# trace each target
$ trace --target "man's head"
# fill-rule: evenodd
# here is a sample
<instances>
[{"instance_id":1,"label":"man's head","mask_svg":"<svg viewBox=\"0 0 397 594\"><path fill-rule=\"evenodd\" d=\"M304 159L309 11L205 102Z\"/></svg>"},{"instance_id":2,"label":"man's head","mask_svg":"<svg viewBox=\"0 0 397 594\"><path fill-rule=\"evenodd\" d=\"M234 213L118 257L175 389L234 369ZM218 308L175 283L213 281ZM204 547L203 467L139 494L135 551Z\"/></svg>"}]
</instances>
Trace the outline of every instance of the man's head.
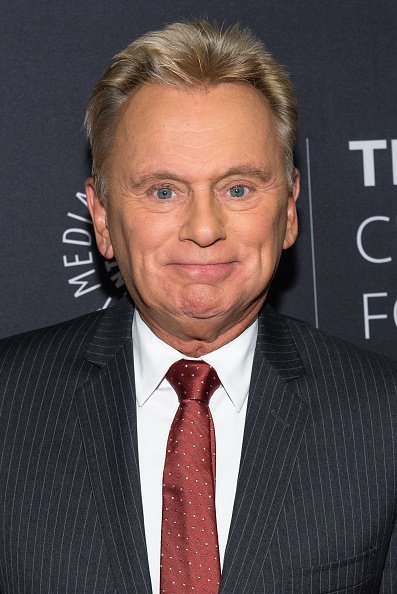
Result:
<instances>
[{"instance_id":1,"label":"man's head","mask_svg":"<svg viewBox=\"0 0 397 594\"><path fill-rule=\"evenodd\" d=\"M283 249L292 245L297 235L296 202L299 190L299 175L292 165L292 144L296 127L296 111L291 86L283 70L248 33L237 28L223 32L203 22L196 24L178 24L143 37L120 54L94 90L87 116L88 128L92 143L95 175L86 184L87 201L93 220L99 250L107 257L116 257L128 289L146 323L164 340L185 354L199 356L233 339L254 319L263 303Z\"/></svg>"},{"instance_id":2,"label":"man's head","mask_svg":"<svg viewBox=\"0 0 397 594\"><path fill-rule=\"evenodd\" d=\"M279 139L284 152L286 171L292 185L293 177L293 149L297 130L298 116L294 91L286 71L266 50L262 42L255 38L250 31L235 25L224 30L206 21L173 23L162 30L147 33L133 42L123 51L116 55L93 91L86 115L85 123L92 151L93 171L97 194L104 200L108 190L106 170L107 159L111 151L115 130L123 103L144 83L152 83L179 88L210 88L223 83L229 82L251 85L263 95L273 114Z\"/></svg>"}]
</instances>

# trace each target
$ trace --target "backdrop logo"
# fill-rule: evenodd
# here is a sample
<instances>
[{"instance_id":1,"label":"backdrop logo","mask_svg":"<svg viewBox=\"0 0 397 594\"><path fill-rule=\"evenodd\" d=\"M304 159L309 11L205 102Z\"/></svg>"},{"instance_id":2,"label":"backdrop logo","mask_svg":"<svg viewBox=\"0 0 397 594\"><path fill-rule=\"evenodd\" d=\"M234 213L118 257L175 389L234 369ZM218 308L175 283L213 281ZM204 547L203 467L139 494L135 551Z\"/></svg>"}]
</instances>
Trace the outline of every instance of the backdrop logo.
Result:
<instances>
[{"instance_id":1,"label":"backdrop logo","mask_svg":"<svg viewBox=\"0 0 397 594\"><path fill-rule=\"evenodd\" d=\"M392 255L389 248L383 253L379 254L377 244L373 241L376 236L394 233L396 222L395 218L384 212L376 212L359 223L356 235L356 244L360 256L373 267L382 267L395 266ZM376 187L376 157L377 151L389 151L392 185L397 186L397 139L391 139L389 148L387 139L377 139L375 140L359 140L349 141L349 151L361 151L363 176L362 181L364 187ZM363 304L364 332L366 340L371 338L371 330L376 321L392 318L397 327L397 300L389 295L388 291L375 291L371 290L362 294ZM372 278L370 273L367 278Z\"/></svg>"},{"instance_id":2,"label":"backdrop logo","mask_svg":"<svg viewBox=\"0 0 397 594\"><path fill-rule=\"evenodd\" d=\"M62 234L62 243L64 247L63 264L68 276L68 284L74 299L89 298L93 308L103 309L109 306L112 300L120 298L125 291L124 283L119 269L115 260L104 260L96 249L93 225L88 213L85 193L76 192L73 210L67 213L69 225Z\"/></svg>"}]
</instances>

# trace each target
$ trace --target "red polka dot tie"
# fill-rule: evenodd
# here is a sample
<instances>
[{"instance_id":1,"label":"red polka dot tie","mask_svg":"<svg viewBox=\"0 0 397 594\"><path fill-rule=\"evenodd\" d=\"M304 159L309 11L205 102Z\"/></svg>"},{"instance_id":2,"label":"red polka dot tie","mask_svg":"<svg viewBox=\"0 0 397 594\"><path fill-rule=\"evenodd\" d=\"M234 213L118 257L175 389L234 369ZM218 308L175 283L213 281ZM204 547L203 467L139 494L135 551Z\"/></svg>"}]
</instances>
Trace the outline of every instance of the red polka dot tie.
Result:
<instances>
[{"instance_id":1,"label":"red polka dot tie","mask_svg":"<svg viewBox=\"0 0 397 594\"><path fill-rule=\"evenodd\" d=\"M180 403L169 433L163 479L163 506L161 556L161 569L160 592L167 594L183 594L190 592L217 594L219 590L220 576L220 567L215 508L215 436L213 423L208 404L212 395L221 383L214 369L203 361L180 360L170 367L166 377L178 395Z\"/></svg>"}]
</instances>

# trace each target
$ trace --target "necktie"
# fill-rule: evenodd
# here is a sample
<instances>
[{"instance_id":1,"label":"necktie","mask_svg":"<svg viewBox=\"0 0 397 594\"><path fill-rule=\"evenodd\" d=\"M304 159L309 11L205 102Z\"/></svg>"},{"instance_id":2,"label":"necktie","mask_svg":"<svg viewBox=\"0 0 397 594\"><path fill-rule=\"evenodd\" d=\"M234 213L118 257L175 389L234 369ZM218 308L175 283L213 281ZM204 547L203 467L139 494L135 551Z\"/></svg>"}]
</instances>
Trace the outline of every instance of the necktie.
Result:
<instances>
[{"instance_id":1,"label":"necktie","mask_svg":"<svg viewBox=\"0 0 397 594\"><path fill-rule=\"evenodd\" d=\"M167 594L184 594L188 592L199 592L203 594L217 594L219 590L220 576L220 567L215 508L215 436L213 423L208 404L212 395L221 383L214 369L203 361L179 360L171 367L165 376L177 393L180 403L169 433L163 479L163 514L162 523L160 592Z\"/></svg>"}]
</instances>

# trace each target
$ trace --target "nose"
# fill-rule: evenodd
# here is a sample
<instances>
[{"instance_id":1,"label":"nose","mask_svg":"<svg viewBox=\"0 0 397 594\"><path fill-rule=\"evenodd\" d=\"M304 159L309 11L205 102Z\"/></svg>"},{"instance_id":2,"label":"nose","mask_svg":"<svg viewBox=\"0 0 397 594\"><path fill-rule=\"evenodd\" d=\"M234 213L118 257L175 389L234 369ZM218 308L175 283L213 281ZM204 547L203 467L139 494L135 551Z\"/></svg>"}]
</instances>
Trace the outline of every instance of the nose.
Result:
<instances>
[{"instance_id":1,"label":"nose","mask_svg":"<svg viewBox=\"0 0 397 594\"><path fill-rule=\"evenodd\" d=\"M192 241L201 247L209 247L218 241L226 238L224 214L221 206L211 194L206 192L206 193L195 194L188 203L184 222L180 228L179 235L180 240L185 241Z\"/></svg>"}]
</instances>

